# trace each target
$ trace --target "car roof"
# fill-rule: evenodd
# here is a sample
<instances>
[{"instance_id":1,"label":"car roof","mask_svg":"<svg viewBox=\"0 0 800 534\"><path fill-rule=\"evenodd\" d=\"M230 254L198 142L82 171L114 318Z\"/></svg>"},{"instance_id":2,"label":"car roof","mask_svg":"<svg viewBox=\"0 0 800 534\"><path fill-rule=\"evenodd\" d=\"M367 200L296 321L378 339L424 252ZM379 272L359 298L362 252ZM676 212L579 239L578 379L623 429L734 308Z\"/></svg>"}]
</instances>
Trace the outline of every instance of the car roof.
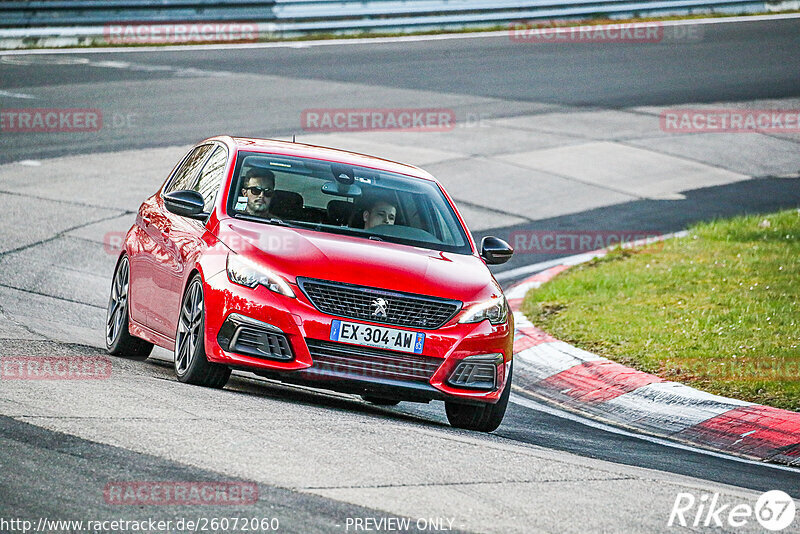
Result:
<instances>
[{"instance_id":1,"label":"car roof","mask_svg":"<svg viewBox=\"0 0 800 534\"><path fill-rule=\"evenodd\" d=\"M434 177L427 172L415 166L372 156L333 148L307 144L269 139L221 136L213 139L229 141L238 150L268 153L324 160L353 165L402 174L439 183Z\"/></svg>"}]
</instances>

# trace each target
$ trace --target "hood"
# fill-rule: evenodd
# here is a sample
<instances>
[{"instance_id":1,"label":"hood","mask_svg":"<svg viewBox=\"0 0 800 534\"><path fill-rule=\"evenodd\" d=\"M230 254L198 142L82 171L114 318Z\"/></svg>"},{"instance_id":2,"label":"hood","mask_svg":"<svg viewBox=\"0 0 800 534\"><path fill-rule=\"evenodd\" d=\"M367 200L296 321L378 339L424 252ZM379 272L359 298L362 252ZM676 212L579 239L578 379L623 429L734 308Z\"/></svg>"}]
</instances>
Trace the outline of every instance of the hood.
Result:
<instances>
[{"instance_id":1,"label":"hood","mask_svg":"<svg viewBox=\"0 0 800 534\"><path fill-rule=\"evenodd\" d=\"M451 253L351 236L277 226L236 219L225 219L219 225L219 239L230 248L284 276L291 283L296 283L296 277L306 277L459 300L463 302L471 302L499 295L499 289L483 261L476 256Z\"/></svg>"}]
</instances>

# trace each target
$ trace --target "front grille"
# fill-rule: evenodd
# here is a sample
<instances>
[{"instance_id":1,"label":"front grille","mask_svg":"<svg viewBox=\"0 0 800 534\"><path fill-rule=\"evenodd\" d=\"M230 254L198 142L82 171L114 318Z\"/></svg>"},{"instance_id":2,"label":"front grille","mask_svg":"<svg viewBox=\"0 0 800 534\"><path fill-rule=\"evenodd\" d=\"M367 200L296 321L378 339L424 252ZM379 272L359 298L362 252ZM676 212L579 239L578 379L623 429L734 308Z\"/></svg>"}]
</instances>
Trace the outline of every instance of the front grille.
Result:
<instances>
[{"instance_id":1,"label":"front grille","mask_svg":"<svg viewBox=\"0 0 800 534\"><path fill-rule=\"evenodd\" d=\"M368 379L385 379L427 383L445 359L415 355L408 355L392 351L355 346L311 339L306 340L314 364L309 371L325 374L336 374L345 378Z\"/></svg>"},{"instance_id":2,"label":"front grille","mask_svg":"<svg viewBox=\"0 0 800 534\"><path fill-rule=\"evenodd\" d=\"M460 310L462 303L458 301L405 293L389 291L361 286L317 280L298 278L298 283L305 294L317 309L327 314L391 325L424 329L437 329L448 321ZM385 311L385 315L377 313L380 307Z\"/></svg>"}]
</instances>

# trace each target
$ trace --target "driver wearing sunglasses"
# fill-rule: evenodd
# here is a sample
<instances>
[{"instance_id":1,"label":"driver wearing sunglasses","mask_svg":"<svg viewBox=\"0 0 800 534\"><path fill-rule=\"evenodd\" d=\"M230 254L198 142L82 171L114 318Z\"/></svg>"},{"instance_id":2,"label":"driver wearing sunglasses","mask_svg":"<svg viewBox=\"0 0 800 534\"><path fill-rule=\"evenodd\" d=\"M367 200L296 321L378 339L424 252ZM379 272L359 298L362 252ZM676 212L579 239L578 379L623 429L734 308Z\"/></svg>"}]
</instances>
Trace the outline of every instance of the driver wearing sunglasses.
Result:
<instances>
[{"instance_id":1,"label":"driver wearing sunglasses","mask_svg":"<svg viewBox=\"0 0 800 534\"><path fill-rule=\"evenodd\" d=\"M266 218L271 217L269 210L275 186L275 178L274 173L266 169L253 168L248 171L245 177L241 194L247 197L247 205L245 211L248 214Z\"/></svg>"}]
</instances>

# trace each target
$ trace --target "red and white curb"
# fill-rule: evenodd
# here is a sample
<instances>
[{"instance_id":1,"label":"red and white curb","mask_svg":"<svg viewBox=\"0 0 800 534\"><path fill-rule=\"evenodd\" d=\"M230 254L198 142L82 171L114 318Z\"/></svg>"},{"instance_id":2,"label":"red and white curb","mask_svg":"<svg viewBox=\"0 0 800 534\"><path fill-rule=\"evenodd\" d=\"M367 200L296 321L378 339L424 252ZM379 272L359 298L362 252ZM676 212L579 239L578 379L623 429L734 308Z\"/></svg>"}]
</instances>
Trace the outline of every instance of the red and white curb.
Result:
<instances>
[{"instance_id":1,"label":"red and white curb","mask_svg":"<svg viewBox=\"0 0 800 534\"><path fill-rule=\"evenodd\" d=\"M745 457L800 466L800 413L770 407L718 396L627 367L554 338L533 325L520 311L522 300L529 290L540 286L571 266L606 254L606 249L569 258L512 286L505 292L515 320L514 356L515 360L515 383L527 392L555 403L563 407L612 424L714 450Z\"/></svg>"}]
</instances>

